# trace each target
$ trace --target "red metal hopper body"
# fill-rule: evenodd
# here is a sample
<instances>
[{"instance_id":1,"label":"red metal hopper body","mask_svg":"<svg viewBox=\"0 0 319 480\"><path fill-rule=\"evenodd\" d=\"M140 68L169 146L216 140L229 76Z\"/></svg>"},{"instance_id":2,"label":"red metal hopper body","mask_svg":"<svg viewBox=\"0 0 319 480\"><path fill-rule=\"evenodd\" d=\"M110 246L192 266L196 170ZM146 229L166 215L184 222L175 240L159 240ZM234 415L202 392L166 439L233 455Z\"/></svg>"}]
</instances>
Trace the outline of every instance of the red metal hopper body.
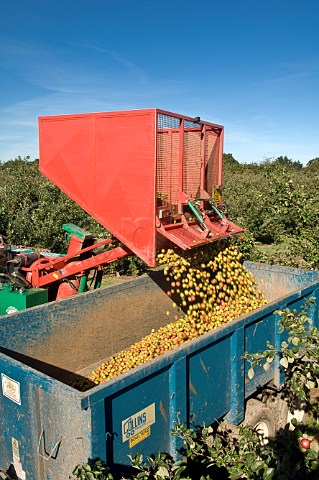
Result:
<instances>
[{"instance_id":1,"label":"red metal hopper body","mask_svg":"<svg viewBox=\"0 0 319 480\"><path fill-rule=\"evenodd\" d=\"M185 249L209 243L242 231L239 227L228 221L221 211L222 159L223 151L223 126L157 109L139 110L39 117L40 171L132 251L150 266L155 266L157 250L173 244Z\"/></svg>"}]
</instances>

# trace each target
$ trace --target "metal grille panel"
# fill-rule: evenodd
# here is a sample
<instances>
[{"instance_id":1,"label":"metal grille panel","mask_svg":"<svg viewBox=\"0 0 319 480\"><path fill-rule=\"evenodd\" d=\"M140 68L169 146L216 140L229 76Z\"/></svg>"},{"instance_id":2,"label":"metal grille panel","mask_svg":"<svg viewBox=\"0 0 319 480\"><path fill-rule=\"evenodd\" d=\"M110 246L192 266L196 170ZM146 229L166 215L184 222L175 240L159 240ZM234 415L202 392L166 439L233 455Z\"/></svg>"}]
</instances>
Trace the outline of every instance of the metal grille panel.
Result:
<instances>
[{"instance_id":1,"label":"metal grille panel","mask_svg":"<svg viewBox=\"0 0 319 480\"><path fill-rule=\"evenodd\" d=\"M200 197L201 186L212 197L213 188L220 183L220 167L219 163L220 147L220 128L195 122L185 119L183 123L183 131L181 126L183 118L162 113L158 113L157 122L157 172L156 189L157 201L159 205L164 205L171 209L173 213L177 213L179 194L178 190L180 186L188 199ZM181 170L180 162L182 161L182 183L180 178Z\"/></svg>"},{"instance_id":2,"label":"metal grille panel","mask_svg":"<svg viewBox=\"0 0 319 480\"><path fill-rule=\"evenodd\" d=\"M180 125L180 119L159 113L158 118L157 145L157 199L160 204L169 206L175 213L178 202L178 190L179 168L179 153L180 149L179 144L179 139L180 133L179 129Z\"/></svg>"},{"instance_id":3,"label":"metal grille panel","mask_svg":"<svg viewBox=\"0 0 319 480\"><path fill-rule=\"evenodd\" d=\"M183 190L189 198L194 198L199 195L201 172L201 133L198 129L198 124L197 127L197 131L193 130L185 130L184 137L183 171Z\"/></svg>"},{"instance_id":4,"label":"metal grille panel","mask_svg":"<svg viewBox=\"0 0 319 480\"><path fill-rule=\"evenodd\" d=\"M213 186L218 185L220 176L219 153L219 148L220 144L218 135L212 130L206 132L205 159L206 172L206 176L205 189L211 197L212 195Z\"/></svg>"}]
</instances>

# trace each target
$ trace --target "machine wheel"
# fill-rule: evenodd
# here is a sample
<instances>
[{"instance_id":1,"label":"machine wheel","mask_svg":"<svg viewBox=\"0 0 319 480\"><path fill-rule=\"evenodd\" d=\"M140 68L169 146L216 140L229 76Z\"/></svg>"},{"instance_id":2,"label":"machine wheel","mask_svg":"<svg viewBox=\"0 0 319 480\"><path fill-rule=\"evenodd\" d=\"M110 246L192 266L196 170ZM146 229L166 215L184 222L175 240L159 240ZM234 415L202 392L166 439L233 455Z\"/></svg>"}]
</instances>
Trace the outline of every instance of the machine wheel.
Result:
<instances>
[{"instance_id":1,"label":"machine wheel","mask_svg":"<svg viewBox=\"0 0 319 480\"><path fill-rule=\"evenodd\" d=\"M264 444L268 443L268 439L274 437L276 430L276 424L274 416L272 412L265 404L258 400L254 399L249 399L246 404L245 418L241 425L251 425L260 436Z\"/></svg>"},{"instance_id":2,"label":"machine wheel","mask_svg":"<svg viewBox=\"0 0 319 480\"><path fill-rule=\"evenodd\" d=\"M285 427L288 423L290 430L293 430L294 428L291 422L294 418L299 422L304 422L307 415L304 409L304 405L302 403L298 405L293 406L289 404L287 400L279 394L271 396L266 400L266 404L270 409L273 413L275 419L276 425L276 431Z\"/></svg>"},{"instance_id":3,"label":"machine wheel","mask_svg":"<svg viewBox=\"0 0 319 480\"><path fill-rule=\"evenodd\" d=\"M280 392L276 392L275 394L271 394L265 401L266 406L272 411L275 421L276 432L281 429L285 427L288 422L289 424L289 408L287 400L282 396Z\"/></svg>"}]
</instances>

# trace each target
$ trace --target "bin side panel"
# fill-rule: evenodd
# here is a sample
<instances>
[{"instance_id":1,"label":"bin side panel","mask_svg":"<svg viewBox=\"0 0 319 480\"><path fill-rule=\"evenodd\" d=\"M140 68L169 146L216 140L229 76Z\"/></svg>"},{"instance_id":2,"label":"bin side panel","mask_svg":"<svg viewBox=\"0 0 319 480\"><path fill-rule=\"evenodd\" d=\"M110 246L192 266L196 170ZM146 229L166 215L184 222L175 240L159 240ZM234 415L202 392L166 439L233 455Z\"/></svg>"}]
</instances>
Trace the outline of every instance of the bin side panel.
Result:
<instances>
[{"instance_id":1,"label":"bin side panel","mask_svg":"<svg viewBox=\"0 0 319 480\"><path fill-rule=\"evenodd\" d=\"M279 334L278 327L279 316L274 313L265 317L261 316L258 320L248 325L245 329L245 351L251 354L253 353L262 352L268 348L266 344L267 340L276 348L280 348L281 342L287 339L287 333ZM245 396L246 398L253 394L257 389L265 385L273 379L276 386L280 386L284 381L284 371L279 365L279 358L270 365L269 371L265 371L261 365L254 368L255 375L252 379L248 379L248 371L250 368L250 363L245 360ZM319 302L318 288L314 288L307 292L296 297L292 301L288 297L278 304L277 308L280 310L287 308L291 311L295 309L299 312L310 298L314 298L316 302L315 306L308 313L314 325L318 326L319 321L318 314L318 300Z\"/></svg>"},{"instance_id":2,"label":"bin side panel","mask_svg":"<svg viewBox=\"0 0 319 480\"><path fill-rule=\"evenodd\" d=\"M90 418L88 412L81 409L80 395L70 395L70 389L61 388L61 384L53 382L44 376L40 377L34 370L1 355L0 360L1 385L0 406L1 432L2 440L0 446L0 469L14 468L19 478L24 479L40 480L67 479L77 463L87 462L91 455L91 447Z\"/></svg>"},{"instance_id":3,"label":"bin side panel","mask_svg":"<svg viewBox=\"0 0 319 480\"><path fill-rule=\"evenodd\" d=\"M130 464L128 457L142 451L145 456L160 451L173 454L172 438L170 433L173 422L177 417L172 418L176 413L173 406L175 393L170 377L170 367L160 369L160 361L158 370L144 379L127 388L120 388L118 394L110 396L105 399L105 417L106 421L104 434L96 435L92 433L97 442L94 448L98 452L103 448L100 444L106 441L107 463L119 472L126 474L125 470ZM125 386L125 379L123 379L121 383ZM99 430L98 423L95 428ZM147 376L147 366L145 370Z\"/></svg>"},{"instance_id":4,"label":"bin side panel","mask_svg":"<svg viewBox=\"0 0 319 480\"><path fill-rule=\"evenodd\" d=\"M267 340L275 346L275 328L278 318L274 315L269 315L269 316L261 318L255 322L249 325L245 329L245 352L251 353L262 352L268 348L266 344ZM272 363L270 368L267 372L261 367L257 367L255 370L255 375L252 380L248 380L248 371L250 367L249 363L245 361L245 393L246 397L255 392L257 388L269 382L274 376L275 363Z\"/></svg>"},{"instance_id":5,"label":"bin side panel","mask_svg":"<svg viewBox=\"0 0 319 480\"><path fill-rule=\"evenodd\" d=\"M37 433L34 426L32 410L34 399L32 393L32 388L23 372L17 365L11 364L10 360L1 358L0 361L1 385L0 404L0 420L1 428L0 457L1 461L0 468L4 470L11 468L22 478L26 473L28 478L40 479L38 465L34 460L36 457L36 443Z\"/></svg>"},{"instance_id":6,"label":"bin side panel","mask_svg":"<svg viewBox=\"0 0 319 480\"><path fill-rule=\"evenodd\" d=\"M58 381L55 388L48 390L35 386L35 398L34 419L36 423L38 443L37 460L40 470L44 472L44 477L46 480L61 479L68 479L76 465L80 463L87 463L92 456L91 443L91 420L89 411L81 409L79 399L68 394L59 387Z\"/></svg>"},{"instance_id":7,"label":"bin side panel","mask_svg":"<svg viewBox=\"0 0 319 480\"><path fill-rule=\"evenodd\" d=\"M283 267L251 262L245 262L245 267L251 272L252 272L260 288L264 293L267 300L271 301L282 297L295 291L301 290L311 283L319 280L319 276L318 271L305 271L300 269Z\"/></svg>"},{"instance_id":8,"label":"bin side panel","mask_svg":"<svg viewBox=\"0 0 319 480\"><path fill-rule=\"evenodd\" d=\"M232 368L231 345L231 337L227 336L203 349L198 351L189 357L188 363L189 415L189 420L198 424L211 424L227 412L231 407L231 372Z\"/></svg>"}]
</instances>

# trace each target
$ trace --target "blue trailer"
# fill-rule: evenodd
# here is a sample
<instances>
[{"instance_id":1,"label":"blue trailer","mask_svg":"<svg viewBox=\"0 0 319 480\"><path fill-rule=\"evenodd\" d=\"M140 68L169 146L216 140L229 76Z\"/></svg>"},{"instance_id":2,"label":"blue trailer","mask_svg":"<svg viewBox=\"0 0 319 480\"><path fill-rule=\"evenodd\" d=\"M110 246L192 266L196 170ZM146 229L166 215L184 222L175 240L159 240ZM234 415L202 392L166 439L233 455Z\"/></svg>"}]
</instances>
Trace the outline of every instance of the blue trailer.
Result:
<instances>
[{"instance_id":1,"label":"blue trailer","mask_svg":"<svg viewBox=\"0 0 319 480\"><path fill-rule=\"evenodd\" d=\"M155 454L160 451L176 455L178 440L169 434L175 420L187 424L210 424L225 416L230 422L239 423L244 419L247 400L255 396L259 389L271 382L280 387L283 376L275 361L268 372L258 368L255 377L249 381L243 355L246 350L251 353L265 349L267 339L277 346L280 342L275 311L286 307L299 309L311 297L315 297L316 305L311 312L314 323L318 325L319 273L248 262L246 266L254 275L269 302L266 306L222 326L118 377L82 393L67 384L76 375L85 375L107 358L120 351L167 322L165 311L171 308L171 300L161 287L160 272L151 276L147 275L120 285L105 288L2 317L0 321L0 365L1 383L0 406L0 469L14 471L20 480L67 480L76 464L99 458L108 464L114 473L123 474L130 464L128 456L141 452L145 455ZM271 410L260 402L262 408Z\"/></svg>"}]
</instances>

